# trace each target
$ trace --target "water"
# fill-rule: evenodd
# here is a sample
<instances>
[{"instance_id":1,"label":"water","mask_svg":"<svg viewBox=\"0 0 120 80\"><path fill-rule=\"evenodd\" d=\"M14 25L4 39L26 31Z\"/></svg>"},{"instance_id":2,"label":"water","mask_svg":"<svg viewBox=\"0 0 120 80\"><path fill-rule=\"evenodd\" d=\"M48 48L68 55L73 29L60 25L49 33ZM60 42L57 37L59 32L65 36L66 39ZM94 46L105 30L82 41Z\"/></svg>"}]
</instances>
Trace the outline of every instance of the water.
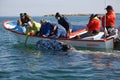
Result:
<instances>
[{"instance_id":1,"label":"water","mask_svg":"<svg viewBox=\"0 0 120 80\"><path fill-rule=\"evenodd\" d=\"M2 27L2 22L5 20L15 20L19 18L17 17L0 17L0 25L1 23L0 36L0 80L120 80L120 50L105 51L85 50L76 50L65 52L60 52L47 50L43 49L37 50L34 45L28 45L28 47L25 47L24 44L21 44L17 42L17 40L14 35L9 33L5 30ZM72 24L80 24L84 25L87 24L88 20L88 16L74 16L76 17L71 16L69 17L68 17ZM34 20L38 21L43 18L47 19L53 22L55 21L54 17L33 17ZM120 21L120 17L118 14L117 19L117 24L115 25L119 26ZM68 55L65 54L67 53Z\"/></svg>"}]
</instances>

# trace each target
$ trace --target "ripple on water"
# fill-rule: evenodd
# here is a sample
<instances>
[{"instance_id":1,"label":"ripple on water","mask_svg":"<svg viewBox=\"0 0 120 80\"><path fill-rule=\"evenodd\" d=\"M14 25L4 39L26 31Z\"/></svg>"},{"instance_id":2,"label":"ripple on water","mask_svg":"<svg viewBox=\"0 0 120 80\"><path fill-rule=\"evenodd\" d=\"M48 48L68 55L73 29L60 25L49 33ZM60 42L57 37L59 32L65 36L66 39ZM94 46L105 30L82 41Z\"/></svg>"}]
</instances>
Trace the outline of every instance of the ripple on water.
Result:
<instances>
[{"instance_id":1,"label":"ripple on water","mask_svg":"<svg viewBox=\"0 0 120 80\"><path fill-rule=\"evenodd\" d=\"M44 80L85 80L97 80L95 79L102 80L107 80L112 79L114 80L120 77L120 66L119 68L120 62L120 57L115 55L95 54L95 52L80 51L76 53L76 52L73 51L71 55L59 55L53 54L56 52L48 51L36 50L35 47L31 46L27 48L25 47L21 44L22 45L15 45L9 46L3 45L5 46L0 46L0 50L2 50L0 54L0 79L3 80ZM60 53L62 53L61 51Z\"/></svg>"}]
</instances>

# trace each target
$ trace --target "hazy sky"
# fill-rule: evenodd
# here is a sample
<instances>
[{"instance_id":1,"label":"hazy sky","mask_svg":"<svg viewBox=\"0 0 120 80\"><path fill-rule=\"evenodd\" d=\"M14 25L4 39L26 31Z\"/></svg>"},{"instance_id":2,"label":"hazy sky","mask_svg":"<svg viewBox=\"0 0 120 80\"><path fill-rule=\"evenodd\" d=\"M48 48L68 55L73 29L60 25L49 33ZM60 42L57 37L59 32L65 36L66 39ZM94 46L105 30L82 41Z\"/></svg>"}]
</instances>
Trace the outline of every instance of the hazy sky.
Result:
<instances>
[{"instance_id":1,"label":"hazy sky","mask_svg":"<svg viewBox=\"0 0 120 80\"><path fill-rule=\"evenodd\" d=\"M115 12L120 13L120 0L0 0L0 16L19 16L19 13L24 12L22 13L27 12L29 15L34 16L39 16L49 14L55 14L57 12L68 14L70 14L75 13L73 14L82 13L86 13L84 14L91 13L105 13L106 11L105 12L105 7L108 5L112 5L115 11Z\"/></svg>"}]
</instances>

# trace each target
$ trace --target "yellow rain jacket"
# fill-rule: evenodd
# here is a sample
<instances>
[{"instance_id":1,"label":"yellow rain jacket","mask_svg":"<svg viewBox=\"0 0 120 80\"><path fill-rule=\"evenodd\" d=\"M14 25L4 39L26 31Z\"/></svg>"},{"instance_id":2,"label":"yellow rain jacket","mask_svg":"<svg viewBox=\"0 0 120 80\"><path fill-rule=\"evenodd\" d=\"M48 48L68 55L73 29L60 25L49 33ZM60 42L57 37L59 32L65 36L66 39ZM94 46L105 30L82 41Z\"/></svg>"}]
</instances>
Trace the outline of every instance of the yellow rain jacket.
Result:
<instances>
[{"instance_id":1,"label":"yellow rain jacket","mask_svg":"<svg viewBox=\"0 0 120 80\"><path fill-rule=\"evenodd\" d=\"M33 21L33 26L32 27L28 27L27 30L27 35L29 35L30 31L33 30L34 30L35 34L39 31L40 31L41 25L41 24L35 21Z\"/></svg>"}]
</instances>

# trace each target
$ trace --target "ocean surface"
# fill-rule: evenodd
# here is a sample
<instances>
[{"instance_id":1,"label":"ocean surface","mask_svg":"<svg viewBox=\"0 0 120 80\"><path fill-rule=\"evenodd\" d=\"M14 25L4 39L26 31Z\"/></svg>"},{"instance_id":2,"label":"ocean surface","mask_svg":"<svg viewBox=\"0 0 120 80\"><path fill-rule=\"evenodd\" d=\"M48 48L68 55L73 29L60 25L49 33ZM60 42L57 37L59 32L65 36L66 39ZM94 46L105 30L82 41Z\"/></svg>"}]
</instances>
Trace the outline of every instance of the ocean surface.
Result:
<instances>
[{"instance_id":1,"label":"ocean surface","mask_svg":"<svg viewBox=\"0 0 120 80\"><path fill-rule=\"evenodd\" d=\"M82 50L84 49L78 50L73 50L66 52L54 51L43 49L38 50L34 45L28 45L26 48L21 42L21 44L17 42L17 40L14 36L14 35L7 32L2 26L2 22L6 20L16 20L20 17L0 17L0 63L0 80L120 80L120 51L119 49L109 50L101 50L103 51L97 50ZM71 16L67 17L72 24L76 24L85 25L87 24L89 17L90 16ZM46 19L52 22L56 22L55 18L54 17L42 16L38 17L31 17L35 20L39 22L42 19ZM117 15L117 17L116 26L120 26L120 15Z\"/></svg>"}]
</instances>

